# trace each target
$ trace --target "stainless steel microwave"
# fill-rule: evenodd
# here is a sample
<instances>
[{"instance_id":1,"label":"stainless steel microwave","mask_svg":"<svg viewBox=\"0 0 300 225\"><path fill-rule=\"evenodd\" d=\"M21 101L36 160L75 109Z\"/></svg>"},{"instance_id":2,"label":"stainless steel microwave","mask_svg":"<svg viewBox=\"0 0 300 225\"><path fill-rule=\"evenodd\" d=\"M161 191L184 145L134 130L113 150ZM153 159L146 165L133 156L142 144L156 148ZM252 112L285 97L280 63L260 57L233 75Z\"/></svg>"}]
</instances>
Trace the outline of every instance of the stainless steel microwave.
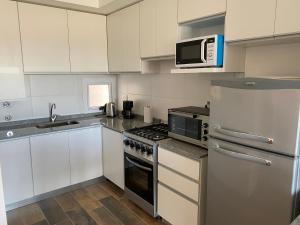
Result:
<instances>
[{"instance_id":1,"label":"stainless steel microwave","mask_svg":"<svg viewBox=\"0 0 300 225\"><path fill-rule=\"evenodd\" d=\"M175 108L168 110L168 135L173 138L194 144L202 147L207 148L208 144L208 139L209 117L209 108L204 107L206 108L190 106L189 107Z\"/></svg>"},{"instance_id":2,"label":"stainless steel microwave","mask_svg":"<svg viewBox=\"0 0 300 225\"><path fill-rule=\"evenodd\" d=\"M183 40L176 43L176 67L182 68L197 67L223 67L224 43L224 36L219 34L215 35L201 37L190 39Z\"/></svg>"}]
</instances>

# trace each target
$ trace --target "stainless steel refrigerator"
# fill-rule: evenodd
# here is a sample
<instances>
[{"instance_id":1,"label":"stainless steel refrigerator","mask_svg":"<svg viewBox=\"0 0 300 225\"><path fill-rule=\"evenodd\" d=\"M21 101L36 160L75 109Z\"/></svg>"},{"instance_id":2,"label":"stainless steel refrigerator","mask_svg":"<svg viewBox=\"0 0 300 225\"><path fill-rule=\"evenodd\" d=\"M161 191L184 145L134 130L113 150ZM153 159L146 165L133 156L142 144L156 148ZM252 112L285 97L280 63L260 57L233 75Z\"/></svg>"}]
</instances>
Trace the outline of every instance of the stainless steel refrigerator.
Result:
<instances>
[{"instance_id":1,"label":"stainless steel refrigerator","mask_svg":"<svg viewBox=\"0 0 300 225\"><path fill-rule=\"evenodd\" d=\"M249 78L245 79L221 80L212 82L212 94L210 114L210 139L208 155L207 223L206 225L288 225L299 212L299 167L299 150L300 80L292 80L254 79Z\"/></svg>"}]
</instances>

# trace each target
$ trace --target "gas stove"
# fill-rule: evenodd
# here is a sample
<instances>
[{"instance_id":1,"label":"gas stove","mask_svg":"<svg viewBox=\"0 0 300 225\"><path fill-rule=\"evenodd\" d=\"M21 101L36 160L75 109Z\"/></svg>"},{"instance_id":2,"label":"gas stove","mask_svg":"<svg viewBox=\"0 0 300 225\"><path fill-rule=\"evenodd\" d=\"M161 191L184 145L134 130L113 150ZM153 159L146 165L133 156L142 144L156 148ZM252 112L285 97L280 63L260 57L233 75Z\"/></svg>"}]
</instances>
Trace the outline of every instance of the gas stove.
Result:
<instances>
[{"instance_id":1,"label":"gas stove","mask_svg":"<svg viewBox=\"0 0 300 225\"><path fill-rule=\"evenodd\" d=\"M157 166L158 162L157 158L158 154L158 145L161 140L168 138L168 125L164 124L156 124L148 126L128 130L123 133L124 153L125 181L125 196L137 204L152 216L157 216Z\"/></svg>"},{"instance_id":2,"label":"gas stove","mask_svg":"<svg viewBox=\"0 0 300 225\"><path fill-rule=\"evenodd\" d=\"M156 154L159 141L163 140L168 138L168 124L155 124L153 125L147 126L139 128L135 128L124 132L124 149L127 153L146 161L154 162Z\"/></svg>"},{"instance_id":3,"label":"gas stove","mask_svg":"<svg viewBox=\"0 0 300 225\"><path fill-rule=\"evenodd\" d=\"M145 126L147 127L135 128L127 131L127 133L128 133L147 139L151 141L159 141L167 138L168 136L168 125L166 124L154 124L156 125Z\"/></svg>"}]
</instances>

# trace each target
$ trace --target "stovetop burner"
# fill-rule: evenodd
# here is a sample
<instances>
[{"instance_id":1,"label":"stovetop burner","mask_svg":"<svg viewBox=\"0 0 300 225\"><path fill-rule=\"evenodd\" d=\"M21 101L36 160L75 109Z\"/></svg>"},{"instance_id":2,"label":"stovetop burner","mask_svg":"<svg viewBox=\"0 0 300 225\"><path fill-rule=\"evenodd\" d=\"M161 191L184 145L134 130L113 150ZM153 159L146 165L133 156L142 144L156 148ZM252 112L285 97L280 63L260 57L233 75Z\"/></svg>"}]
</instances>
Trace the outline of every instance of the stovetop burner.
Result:
<instances>
[{"instance_id":1,"label":"stovetop burner","mask_svg":"<svg viewBox=\"0 0 300 225\"><path fill-rule=\"evenodd\" d=\"M166 124L155 124L148 126L139 128L135 128L128 131L126 132L145 138L154 141L159 141L168 138L168 125Z\"/></svg>"}]
</instances>

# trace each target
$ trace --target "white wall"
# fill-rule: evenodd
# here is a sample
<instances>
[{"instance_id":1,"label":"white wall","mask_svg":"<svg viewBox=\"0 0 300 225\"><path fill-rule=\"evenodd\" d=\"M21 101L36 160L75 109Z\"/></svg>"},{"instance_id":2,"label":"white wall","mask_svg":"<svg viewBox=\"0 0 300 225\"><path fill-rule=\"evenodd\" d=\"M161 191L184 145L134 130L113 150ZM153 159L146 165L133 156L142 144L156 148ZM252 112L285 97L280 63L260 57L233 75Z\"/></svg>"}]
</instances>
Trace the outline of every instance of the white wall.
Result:
<instances>
[{"instance_id":1,"label":"white wall","mask_svg":"<svg viewBox=\"0 0 300 225\"><path fill-rule=\"evenodd\" d=\"M117 76L115 75L25 75L26 89L26 94L27 98L19 101L11 102L11 106L8 108L4 108L0 104L0 122L4 122L4 117L9 114L13 116L13 120L18 120L34 118L49 117L49 103L55 102L57 106L55 113L63 115L82 113L87 113L88 111L85 90L86 92L86 81L99 82L103 81L108 82L112 82L113 86L112 96L115 101L117 98L116 82Z\"/></svg>"},{"instance_id":2,"label":"white wall","mask_svg":"<svg viewBox=\"0 0 300 225\"><path fill-rule=\"evenodd\" d=\"M143 115L144 106L148 105L152 106L155 118L160 118L167 122L167 113L169 108L176 107L191 106L189 105L198 106L204 106L210 97L210 81L214 79L229 78L234 76L230 74L170 74L171 67L171 63L163 63L161 66L161 74L146 74L142 75L136 74L118 75L118 108L122 110L122 101L127 99L134 101L134 113ZM174 61L172 61L173 65Z\"/></svg>"},{"instance_id":3,"label":"white wall","mask_svg":"<svg viewBox=\"0 0 300 225\"><path fill-rule=\"evenodd\" d=\"M246 58L245 71L246 76L265 77L300 77L300 43L292 43L290 44L277 44L252 47L247 48L246 53Z\"/></svg>"}]
</instances>

